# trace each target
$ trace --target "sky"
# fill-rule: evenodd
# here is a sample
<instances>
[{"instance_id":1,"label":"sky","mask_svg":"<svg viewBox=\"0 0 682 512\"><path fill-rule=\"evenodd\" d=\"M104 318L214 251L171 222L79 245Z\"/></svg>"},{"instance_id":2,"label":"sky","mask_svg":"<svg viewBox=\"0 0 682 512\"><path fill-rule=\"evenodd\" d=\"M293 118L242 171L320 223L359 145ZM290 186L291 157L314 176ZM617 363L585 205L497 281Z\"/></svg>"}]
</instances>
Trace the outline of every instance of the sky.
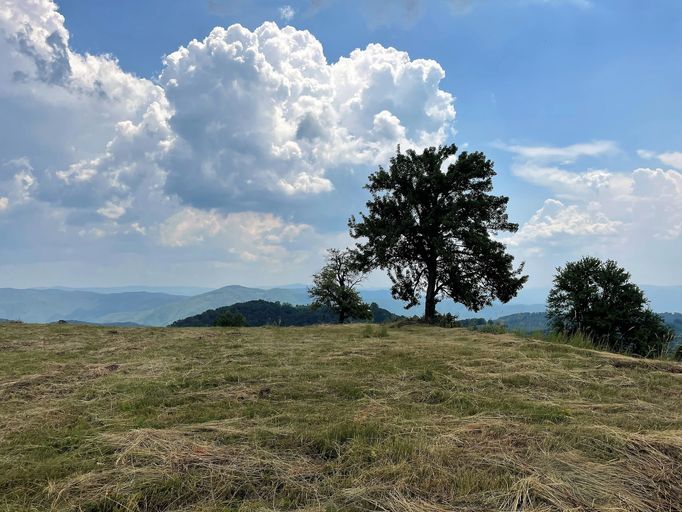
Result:
<instances>
[{"instance_id":1,"label":"sky","mask_svg":"<svg viewBox=\"0 0 682 512\"><path fill-rule=\"evenodd\" d=\"M220 287L229 284L268 286L308 282L322 264L326 248L350 246L346 219L362 210L369 194L361 187L378 165L386 165L396 149L455 143L462 150L481 150L496 163L495 193L508 195L510 220L519 223L519 232L498 234L530 276L529 286L547 287L557 267L587 254L617 260L639 284L682 285L682 3L678 0L370 0L364 1L130 0L102 1L0 0L0 287L156 285ZM374 272L366 286L388 285L387 276Z\"/></svg>"}]
</instances>

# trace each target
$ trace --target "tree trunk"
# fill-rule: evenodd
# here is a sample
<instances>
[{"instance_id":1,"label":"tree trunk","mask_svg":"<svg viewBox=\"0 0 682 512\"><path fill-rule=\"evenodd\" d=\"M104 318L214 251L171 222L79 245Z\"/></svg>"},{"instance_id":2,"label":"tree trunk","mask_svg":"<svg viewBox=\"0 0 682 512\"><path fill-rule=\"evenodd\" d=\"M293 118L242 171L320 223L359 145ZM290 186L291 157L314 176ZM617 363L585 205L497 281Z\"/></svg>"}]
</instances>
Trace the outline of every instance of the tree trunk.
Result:
<instances>
[{"instance_id":1,"label":"tree trunk","mask_svg":"<svg viewBox=\"0 0 682 512\"><path fill-rule=\"evenodd\" d=\"M425 301L425 308L424 319L425 323L433 323L436 313L436 305L437 303L435 290L436 280L434 273L429 273L426 292Z\"/></svg>"},{"instance_id":2,"label":"tree trunk","mask_svg":"<svg viewBox=\"0 0 682 512\"><path fill-rule=\"evenodd\" d=\"M343 324L345 322L346 316L345 312L344 311L340 311L342 312L339 312L339 318L338 322L339 324Z\"/></svg>"}]
</instances>

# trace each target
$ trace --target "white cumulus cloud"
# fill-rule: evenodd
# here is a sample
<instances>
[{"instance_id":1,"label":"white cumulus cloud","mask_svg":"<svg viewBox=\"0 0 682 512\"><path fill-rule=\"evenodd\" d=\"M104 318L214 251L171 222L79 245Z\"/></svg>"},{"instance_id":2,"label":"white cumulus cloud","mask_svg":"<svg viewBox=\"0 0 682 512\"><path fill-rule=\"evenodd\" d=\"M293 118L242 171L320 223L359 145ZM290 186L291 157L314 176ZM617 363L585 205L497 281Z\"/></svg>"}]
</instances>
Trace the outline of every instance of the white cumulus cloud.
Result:
<instances>
[{"instance_id":1,"label":"white cumulus cloud","mask_svg":"<svg viewBox=\"0 0 682 512\"><path fill-rule=\"evenodd\" d=\"M251 31L239 25L215 28L205 38L191 41L166 57L161 74L152 81L125 72L113 56L81 54L72 49L64 18L52 0L0 0L0 162L0 235L7 243L0 251L4 264L29 265L41 263L56 268L76 257L111 261L118 252L162 260L169 255L194 253L197 258L209 257L216 265L235 258L245 265L266 258L293 265L337 242L348 210L347 190L359 190L368 170L389 158L398 143L406 147L449 142L455 115L453 96L440 88L445 73L437 61L411 58L407 53L373 43L334 62L327 62L321 43L309 32L267 23ZM40 233L41 243L53 251L35 252L33 234ZM342 223L336 231L324 223L332 218ZM281 13L292 18L294 9Z\"/></svg>"},{"instance_id":2,"label":"white cumulus cloud","mask_svg":"<svg viewBox=\"0 0 682 512\"><path fill-rule=\"evenodd\" d=\"M515 175L546 190L551 195L517 232L505 240L521 255L532 258L542 256L546 272L547 261L556 261L555 266L569 259L588 254L627 260L648 251L644 259L633 259L632 264L638 267L642 275L650 272L648 262L661 261L666 263L669 252L682 253L682 173L674 169L638 168L628 172L617 172L606 169L569 170L579 158L603 156L618 149L610 144L586 143L561 148L506 146L517 157L511 168ZM639 150L637 155L643 158L660 158L655 153Z\"/></svg>"},{"instance_id":3,"label":"white cumulus cloud","mask_svg":"<svg viewBox=\"0 0 682 512\"><path fill-rule=\"evenodd\" d=\"M160 227L159 236L162 244L172 247L184 247L200 245L206 245L223 248L229 253L236 255L244 261L265 261L285 258L295 251L297 238L313 233L312 227L304 224L289 223L271 213L243 212L223 214L215 210L203 210L187 207L170 216Z\"/></svg>"},{"instance_id":4,"label":"white cumulus cloud","mask_svg":"<svg viewBox=\"0 0 682 512\"><path fill-rule=\"evenodd\" d=\"M335 187L326 174L331 169L360 164L367 166L384 161L398 143L410 146L446 142L455 114L452 96L438 87L445 73L435 61L409 58L406 53L374 44L332 64L327 62L320 42L308 32L266 23L253 32L239 25L215 29L203 41L194 41L168 56L160 79L172 112L169 121L174 137L162 166L168 171L167 190L196 207L218 207L227 203L246 206L265 196L299 193L314 194L330 191Z\"/></svg>"},{"instance_id":5,"label":"white cumulus cloud","mask_svg":"<svg viewBox=\"0 0 682 512\"><path fill-rule=\"evenodd\" d=\"M609 219L600 209L599 204L591 203L584 206L572 205L566 205L560 201L553 199L547 199L539 210L522 226L518 232L507 238L506 242L513 246L526 245L530 247L537 253L545 243L565 245L568 240L575 243L582 237L602 237L618 234L622 223L618 221Z\"/></svg>"}]
</instances>

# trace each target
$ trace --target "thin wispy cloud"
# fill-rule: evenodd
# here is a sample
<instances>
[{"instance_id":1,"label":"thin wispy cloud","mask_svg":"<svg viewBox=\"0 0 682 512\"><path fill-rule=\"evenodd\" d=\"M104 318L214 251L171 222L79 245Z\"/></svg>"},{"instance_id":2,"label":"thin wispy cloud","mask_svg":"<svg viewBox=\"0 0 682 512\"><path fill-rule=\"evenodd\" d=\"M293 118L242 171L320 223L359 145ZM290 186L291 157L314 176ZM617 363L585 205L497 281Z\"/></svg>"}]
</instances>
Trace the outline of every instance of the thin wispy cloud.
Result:
<instances>
[{"instance_id":1,"label":"thin wispy cloud","mask_svg":"<svg viewBox=\"0 0 682 512\"><path fill-rule=\"evenodd\" d=\"M294 18L295 14L295 11L293 7L289 5L285 5L279 8L279 14L281 19L285 21L290 21Z\"/></svg>"},{"instance_id":2,"label":"thin wispy cloud","mask_svg":"<svg viewBox=\"0 0 682 512\"><path fill-rule=\"evenodd\" d=\"M593 142L575 144L567 146L548 146L524 145L497 143L494 145L499 148L512 153L517 157L530 161L537 162L547 162L570 163L584 157L597 157L612 154L618 151L618 145L612 141L591 141Z\"/></svg>"}]
</instances>

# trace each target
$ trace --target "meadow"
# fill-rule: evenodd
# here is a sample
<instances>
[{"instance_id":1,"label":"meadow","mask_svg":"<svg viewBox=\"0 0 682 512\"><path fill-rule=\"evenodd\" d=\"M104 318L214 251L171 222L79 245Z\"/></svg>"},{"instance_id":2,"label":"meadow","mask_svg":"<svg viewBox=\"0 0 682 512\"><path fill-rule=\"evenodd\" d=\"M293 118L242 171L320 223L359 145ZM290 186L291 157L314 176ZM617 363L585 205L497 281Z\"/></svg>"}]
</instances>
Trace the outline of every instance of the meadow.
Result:
<instances>
[{"instance_id":1,"label":"meadow","mask_svg":"<svg viewBox=\"0 0 682 512\"><path fill-rule=\"evenodd\" d=\"M354 325L289 328L113 328L91 326L8 324L0 326L0 511L272 511L276 510L436 512L450 510L479 511L682 511L682 364L664 360L646 360L517 336L421 326L388 328Z\"/></svg>"}]
</instances>

